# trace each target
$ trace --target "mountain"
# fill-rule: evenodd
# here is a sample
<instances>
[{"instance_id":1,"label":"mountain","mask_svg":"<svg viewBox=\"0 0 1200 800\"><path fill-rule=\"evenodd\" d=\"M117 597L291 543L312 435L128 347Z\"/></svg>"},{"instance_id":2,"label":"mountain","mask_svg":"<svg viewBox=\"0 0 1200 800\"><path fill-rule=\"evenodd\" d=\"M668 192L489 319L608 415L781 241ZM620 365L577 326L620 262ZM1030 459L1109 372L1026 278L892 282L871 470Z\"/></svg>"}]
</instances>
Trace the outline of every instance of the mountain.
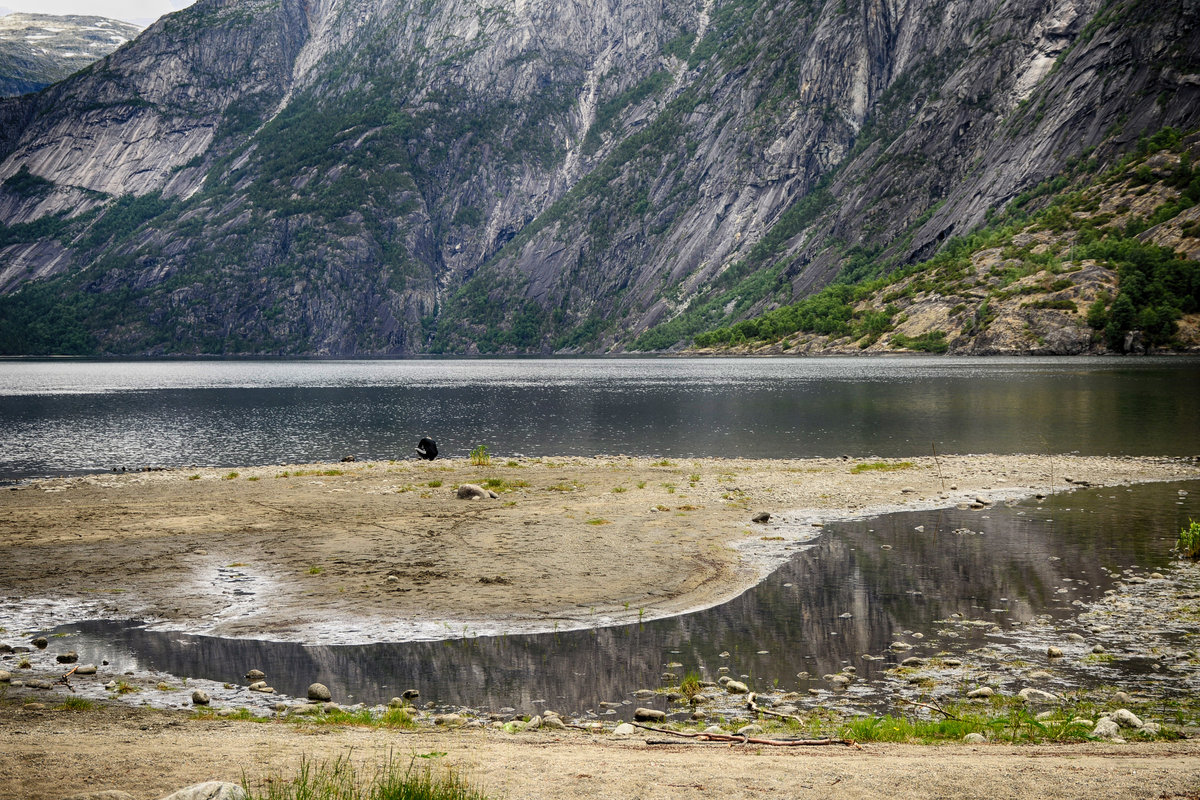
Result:
<instances>
[{"instance_id":1,"label":"mountain","mask_svg":"<svg viewBox=\"0 0 1200 800\"><path fill-rule=\"evenodd\" d=\"M0 17L0 96L17 95L37 91L68 76L107 55L139 34L140 27L117 20L93 16L59 16L40 14L13 13Z\"/></svg>"},{"instance_id":2,"label":"mountain","mask_svg":"<svg viewBox=\"0 0 1200 800\"><path fill-rule=\"evenodd\" d=\"M1104 170L1163 128L1189 131L1200 125L1200 13L1191 0L660 0L644 3L328 0L201 0L67 81L0 106L0 352L144 353L403 354L430 352L601 352L684 347L698 334L792 303L832 283L868 280L929 259L954 240L982 227L1016 197L1087 158Z\"/></svg>"}]
</instances>

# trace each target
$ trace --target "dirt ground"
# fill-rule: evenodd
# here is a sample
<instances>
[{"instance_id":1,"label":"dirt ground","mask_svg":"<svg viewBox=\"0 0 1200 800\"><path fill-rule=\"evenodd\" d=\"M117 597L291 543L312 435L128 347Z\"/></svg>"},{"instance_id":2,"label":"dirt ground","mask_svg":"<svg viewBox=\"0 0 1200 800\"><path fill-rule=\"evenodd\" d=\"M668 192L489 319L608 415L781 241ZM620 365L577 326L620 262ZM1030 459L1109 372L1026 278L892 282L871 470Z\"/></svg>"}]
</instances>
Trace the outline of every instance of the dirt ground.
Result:
<instances>
[{"instance_id":1,"label":"dirt ground","mask_svg":"<svg viewBox=\"0 0 1200 800\"><path fill-rule=\"evenodd\" d=\"M959 456L874 462L856 471L864 462L843 459L654 461L619 457L520 460L475 467L464 460L362 463L118 474L38 481L0 491L0 582L8 601L0 611L0 625L22 630L96 617L158 620L195 633L316 643L444 638L446 628L475 634L577 628L660 617L717 604L743 591L789 555L788 545L813 537L823 522L848 516L1021 497L1081 485L1200 477L1200 466L1185 460L1043 456ZM490 482L498 498L458 500L455 486ZM750 521L761 510L775 515L767 525Z\"/></svg>"},{"instance_id":2,"label":"dirt ground","mask_svg":"<svg viewBox=\"0 0 1200 800\"><path fill-rule=\"evenodd\" d=\"M597 800L673 800L725 798L960 798L971 797L1093 800L1098 797L1147 798L1200 798L1200 744L1195 741L1047 746L969 745L866 745L861 751L840 746L798 749L717 745L648 746L642 736L620 739L574 731L509 734L487 730L398 732L376 729L188 719L184 714L118 706L82 711L52 710L28 711L10 702L0 705L0 797L33 800L58 800L83 791L124 790L138 800L162 797L182 786L217 779L261 785L271 776L292 777L302 759L319 762L347 756L368 773L391 756L406 764L415 756L445 753L416 763L450 764L491 798L587 798Z\"/></svg>"}]
</instances>

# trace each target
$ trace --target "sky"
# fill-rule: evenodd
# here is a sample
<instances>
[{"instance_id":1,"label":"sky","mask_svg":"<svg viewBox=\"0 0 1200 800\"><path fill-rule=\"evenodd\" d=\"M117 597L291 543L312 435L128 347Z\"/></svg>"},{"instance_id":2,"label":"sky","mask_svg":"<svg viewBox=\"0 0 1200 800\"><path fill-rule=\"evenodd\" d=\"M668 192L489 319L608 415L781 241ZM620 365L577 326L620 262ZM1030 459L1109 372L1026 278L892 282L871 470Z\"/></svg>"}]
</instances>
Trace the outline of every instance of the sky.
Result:
<instances>
[{"instance_id":1,"label":"sky","mask_svg":"<svg viewBox=\"0 0 1200 800\"><path fill-rule=\"evenodd\" d=\"M64 15L83 15L108 17L146 26L164 14L189 6L195 0L0 0L0 14L16 12Z\"/></svg>"}]
</instances>

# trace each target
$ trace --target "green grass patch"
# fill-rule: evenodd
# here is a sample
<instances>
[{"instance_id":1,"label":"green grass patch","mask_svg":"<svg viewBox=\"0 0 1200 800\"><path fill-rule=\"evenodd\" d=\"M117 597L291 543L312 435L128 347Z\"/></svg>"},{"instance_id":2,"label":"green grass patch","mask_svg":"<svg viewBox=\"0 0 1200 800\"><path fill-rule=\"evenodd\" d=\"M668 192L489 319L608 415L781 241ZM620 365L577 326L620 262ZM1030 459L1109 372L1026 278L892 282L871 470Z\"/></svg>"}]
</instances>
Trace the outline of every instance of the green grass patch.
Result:
<instances>
[{"instance_id":1,"label":"green grass patch","mask_svg":"<svg viewBox=\"0 0 1200 800\"><path fill-rule=\"evenodd\" d=\"M866 462L858 464L851 468L851 474L857 474L876 471L882 472L903 470L912 468L914 466L912 462L905 461L903 462Z\"/></svg>"},{"instance_id":2,"label":"green grass patch","mask_svg":"<svg viewBox=\"0 0 1200 800\"><path fill-rule=\"evenodd\" d=\"M250 800L486 800L486 795L470 785L453 768L436 767L427 760L440 757L440 752L413 756L406 765L391 758L366 773L345 757L319 764L303 759L296 774L291 779L273 776L261 790L251 787L247 781L243 786ZM418 765L418 758L426 760Z\"/></svg>"}]
</instances>

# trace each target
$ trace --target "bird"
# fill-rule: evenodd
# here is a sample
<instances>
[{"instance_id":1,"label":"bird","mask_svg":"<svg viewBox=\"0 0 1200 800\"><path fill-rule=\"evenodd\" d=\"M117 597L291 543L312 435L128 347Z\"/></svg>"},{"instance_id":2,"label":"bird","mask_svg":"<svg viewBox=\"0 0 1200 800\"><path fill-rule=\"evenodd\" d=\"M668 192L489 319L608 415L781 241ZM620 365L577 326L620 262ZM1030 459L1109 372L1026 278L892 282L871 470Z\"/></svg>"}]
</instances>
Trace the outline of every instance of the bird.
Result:
<instances>
[{"instance_id":1,"label":"bird","mask_svg":"<svg viewBox=\"0 0 1200 800\"><path fill-rule=\"evenodd\" d=\"M420 440L416 448L417 455L424 459L432 461L438 456L438 450L435 441L427 436Z\"/></svg>"}]
</instances>

